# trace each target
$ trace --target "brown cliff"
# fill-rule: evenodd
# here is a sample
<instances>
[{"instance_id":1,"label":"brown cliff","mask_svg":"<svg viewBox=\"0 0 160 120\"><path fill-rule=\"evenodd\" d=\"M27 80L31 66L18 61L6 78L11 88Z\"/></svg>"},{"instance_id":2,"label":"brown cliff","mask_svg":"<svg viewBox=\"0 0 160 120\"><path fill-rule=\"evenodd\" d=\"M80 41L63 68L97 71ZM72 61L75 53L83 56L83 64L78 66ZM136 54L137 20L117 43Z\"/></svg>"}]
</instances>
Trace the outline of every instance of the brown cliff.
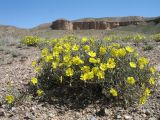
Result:
<instances>
[{"instance_id":1,"label":"brown cliff","mask_svg":"<svg viewBox=\"0 0 160 120\"><path fill-rule=\"evenodd\" d=\"M103 30L107 30L121 26L136 25L141 24L146 22L142 19L144 18L138 18L140 19L132 17L128 19L126 18L128 17L121 17L119 20L118 18L112 19L114 18L110 19L89 19L73 21L69 21L64 19L57 20L53 22L52 23L51 28L57 30L85 30L92 29Z\"/></svg>"},{"instance_id":2,"label":"brown cliff","mask_svg":"<svg viewBox=\"0 0 160 120\"><path fill-rule=\"evenodd\" d=\"M51 28L57 30L72 30L73 28L73 23L70 21L64 19L60 19L58 20L57 20L53 22L52 23Z\"/></svg>"}]
</instances>

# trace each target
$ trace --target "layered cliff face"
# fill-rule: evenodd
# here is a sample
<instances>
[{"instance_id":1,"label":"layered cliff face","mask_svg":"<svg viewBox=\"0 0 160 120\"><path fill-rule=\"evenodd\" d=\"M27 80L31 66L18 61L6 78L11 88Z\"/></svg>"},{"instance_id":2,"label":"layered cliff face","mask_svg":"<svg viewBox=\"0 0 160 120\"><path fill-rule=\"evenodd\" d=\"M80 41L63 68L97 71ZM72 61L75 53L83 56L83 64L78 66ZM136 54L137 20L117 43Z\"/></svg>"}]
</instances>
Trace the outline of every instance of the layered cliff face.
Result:
<instances>
[{"instance_id":1,"label":"layered cliff face","mask_svg":"<svg viewBox=\"0 0 160 120\"><path fill-rule=\"evenodd\" d=\"M53 22L52 23L51 28L57 30L72 30L73 28L73 23L70 21L63 19L59 19L61 20L57 20Z\"/></svg>"},{"instance_id":2,"label":"layered cliff face","mask_svg":"<svg viewBox=\"0 0 160 120\"><path fill-rule=\"evenodd\" d=\"M139 19L132 19L134 20L128 19L128 22L126 18L125 19L123 18L124 19L108 20L102 20L104 19L98 20L88 20L72 21L65 20L63 19L57 20L53 22L52 23L51 28L57 30L85 30L92 29L103 30L107 30L121 26L136 25L145 23L146 22L142 19L138 20Z\"/></svg>"}]
</instances>

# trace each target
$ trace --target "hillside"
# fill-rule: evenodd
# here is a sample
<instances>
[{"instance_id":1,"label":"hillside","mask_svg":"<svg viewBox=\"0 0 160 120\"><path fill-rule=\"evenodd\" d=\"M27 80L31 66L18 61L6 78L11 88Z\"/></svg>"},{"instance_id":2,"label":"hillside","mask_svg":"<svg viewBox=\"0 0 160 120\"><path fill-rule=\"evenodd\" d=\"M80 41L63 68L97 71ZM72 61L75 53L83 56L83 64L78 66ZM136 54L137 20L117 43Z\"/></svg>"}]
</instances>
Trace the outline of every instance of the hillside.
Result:
<instances>
[{"instance_id":1,"label":"hillside","mask_svg":"<svg viewBox=\"0 0 160 120\"><path fill-rule=\"evenodd\" d=\"M72 20L77 22L79 21L83 22L88 21L145 21L146 23L147 24L134 25L122 26L112 29L115 30L122 31L139 32L149 34L155 33L159 33L160 31L160 17L151 17L147 18L138 16L131 16L127 17L113 17L95 18L85 18L76 20ZM19 28L14 26L10 26L0 25L0 36L11 35L18 36L20 37L26 35L41 35L46 36L44 35L48 34L48 36L52 36L53 32L56 34L55 30L53 30L50 28L52 24L51 22L49 23L47 23L41 24L37 26L30 29Z\"/></svg>"}]
</instances>

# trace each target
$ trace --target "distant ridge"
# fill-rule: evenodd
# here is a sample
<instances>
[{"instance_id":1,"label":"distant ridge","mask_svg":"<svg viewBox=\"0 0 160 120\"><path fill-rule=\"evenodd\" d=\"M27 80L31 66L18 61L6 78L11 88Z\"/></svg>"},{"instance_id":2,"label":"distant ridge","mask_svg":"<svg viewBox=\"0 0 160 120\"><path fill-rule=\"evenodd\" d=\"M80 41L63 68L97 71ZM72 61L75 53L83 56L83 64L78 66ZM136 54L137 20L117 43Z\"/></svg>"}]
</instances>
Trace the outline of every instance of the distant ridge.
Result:
<instances>
[{"instance_id":1,"label":"distant ridge","mask_svg":"<svg viewBox=\"0 0 160 120\"><path fill-rule=\"evenodd\" d=\"M145 17L139 16L127 16L125 17L110 17L96 18L85 18L74 20L73 21L78 22L87 21L91 21L89 20L94 21L102 21L115 22L120 22L133 21L145 21L146 20Z\"/></svg>"}]
</instances>

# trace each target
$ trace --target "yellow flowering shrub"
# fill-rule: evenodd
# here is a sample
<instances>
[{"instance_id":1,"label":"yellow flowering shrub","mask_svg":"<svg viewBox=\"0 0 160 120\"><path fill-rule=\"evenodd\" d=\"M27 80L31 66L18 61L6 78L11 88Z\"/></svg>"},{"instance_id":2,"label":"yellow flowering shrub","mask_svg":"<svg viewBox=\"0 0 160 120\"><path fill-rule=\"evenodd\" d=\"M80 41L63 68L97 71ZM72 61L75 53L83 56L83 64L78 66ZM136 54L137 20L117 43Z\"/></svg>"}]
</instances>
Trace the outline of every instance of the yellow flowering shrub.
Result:
<instances>
[{"instance_id":1,"label":"yellow flowering shrub","mask_svg":"<svg viewBox=\"0 0 160 120\"><path fill-rule=\"evenodd\" d=\"M57 38L56 41L52 42L51 47L42 49L41 60L39 63L35 61L32 64L36 71L36 77L31 79L32 85L36 87L37 91L36 92L38 96L45 95L44 93L48 90L54 89L57 87L63 88L67 86L70 87L74 87L81 88L80 91L87 90L91 93L99 87L100 91L104 90L107 96L111 96L131 104L136 102L143 104L147 99L151 92L154 88L156 83L156 79L155 78L157 74L155 68L149 65L149 60L143 56L139 56L133 47L129 46L124 46L117 43L109 43L108 40L96 40L92 38L88 38L86 37L80 38L73 36L69 37L66 36L62 38ZM142 37L138 36L136 39L140 39ZM94 93L99 95L99 92ZM109 39L108 37L104 39Z\"/></svg>"},{"instance_id":2,"label":"yellow flowering shrub","mask_svg":"<svg viewBox=\"0 0 160 120\"><path fill-rule=\"evenodd\" d=\"M157 42L160 42L160 33L153 35L153 40Z\"/></svg>"},{"instance_id":3,"label":"yellow flowering shrub","mask_svg":"<svg viewBox=\"0 0 160 120\"><path fill-rule=\"evenodd\" d=\"M36 36L25 36L21 41L21 43L26 45L29 46L35 46L39 43L41 39Z\"/></svg>"}]
</instances>

